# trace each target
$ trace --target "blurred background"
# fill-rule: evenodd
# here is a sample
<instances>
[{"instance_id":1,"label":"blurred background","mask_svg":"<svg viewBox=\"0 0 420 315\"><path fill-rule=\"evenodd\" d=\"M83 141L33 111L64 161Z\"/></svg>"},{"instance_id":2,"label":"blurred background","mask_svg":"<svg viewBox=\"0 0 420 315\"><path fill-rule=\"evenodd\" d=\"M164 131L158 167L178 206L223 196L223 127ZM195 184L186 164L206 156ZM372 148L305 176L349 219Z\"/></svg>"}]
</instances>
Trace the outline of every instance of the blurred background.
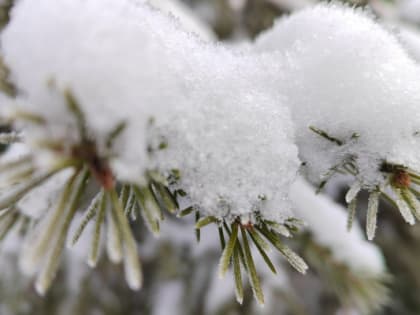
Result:
<instances>
[{"instance_id":1,"label":"blurred background","mask_svg":"<svg viewBox=\"0 0 420 315\"><path fill-rule=\"evenodd\" d=\"M233 315L237 314L310 315L354 315L359 314L420 315L420 225L408 226L398 213L383 204L381 208L379 228L375 240L383 255L387 271L379 280L353 271L344 262L335 260L331 249L314 241L311 231L302 232L291 244L308 262L311 271L305 276L299 275L278 257L276 263L281 267L277 276L261 272L268 304L263 308L255 304L249 286L243 306L236 303L232 276L220 281L217 274L217 266L220 255L219 241L216 228L210 227L204 229L200 244L196 242L192 221L167 218L160 239L153 239L139 220L132 226L138 240L145 277L144 287L139 293L129 290L123 278L121 267L113 265L106 259L102 259L97 269L91 270L85 262L84 253L76 248L67 254L55 284L45 298L37 297L31 281L21 275L17 266L17 251L14 245L16 241L4 239L0 252L0 315L138 315ZM150 0L152 5L177 17L186 28L195 32L205 41L223 41L231 45L250 40L272 25L275 20L319 2L315 0L160 0ZM353 7L362 7L369 11L392 32L396 34L413 58L420 61L420 0L393 1L389 0L350 0L344 2ZM344 181L330 181L326 191L335 201L344 205L344 194L348 187ZM6 24L12 0L1 0L0 5L0 25ZM0 146L0 153L7 151L8 147ZM358 218L363 227L365 216ZM8 126L0 126L4 131Z\"/></svg>"}]
</instances>

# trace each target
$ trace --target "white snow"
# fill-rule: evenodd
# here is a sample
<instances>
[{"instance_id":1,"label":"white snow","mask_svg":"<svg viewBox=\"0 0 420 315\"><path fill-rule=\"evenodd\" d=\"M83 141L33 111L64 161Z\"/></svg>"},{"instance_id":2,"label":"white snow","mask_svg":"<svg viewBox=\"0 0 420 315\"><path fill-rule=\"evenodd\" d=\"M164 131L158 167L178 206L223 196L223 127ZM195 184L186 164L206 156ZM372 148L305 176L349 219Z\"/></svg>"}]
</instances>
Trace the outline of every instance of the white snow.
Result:
<instances>
[{"instance_id":1,"label":"white snow","mask_svg":"<svg viewBox=\"0 0 420 315\"><path fill-rule=\"evenodd\" d=\"M174 20L138 1L91 1L71 0L54 1L42 0L35 3L31 1L21 1L12 12L13 18L1 38L6 62L11 69L13 80L26 96L26 101L21 104L22 109L44 115L48 126L39 128L31 126L27 134L31 142L41 139L57 140L69 148L80 140L75 120L66 108L62 95L64 90L69 89L77 100L86 118L90 136L96 140L100 152L104 154L104 142L110 131L121 121L127 121L127 128L119 139L114 152L121 152L114 161L114 168L120 178L133 181L139 181L147 164L147 127L149 119L179 103L184 92L180 87L174 69L185 55L183 43L190 40L191 35L181 31Z\"/></svg>"},{"instance_id":2,"label":"white snow","mask_svg":"<svg viewBox=\"0 0 420 315\"><path fill-rule=\"evenodd\" d=\"M363 12L338 5L321 5L304 10L278 22L274 28L261 36L256 43L256 53L204 42L188 32L199 27L179 13L179 21L150 7L141 0L21 0L14 11L12 21L1 37L1 45L15 81L23 93L16 108L41 114L48 120L45 125L23 124L27 144L14 146L1 160L15 158L30 145L39 166L50 164L51 154L37 147L37 140L58 140L68 150L80 141L77 124L66 108L62 93L68 88L78 100L86 118L90 137L96 141L100 154L106 154L105 140L108 134L120 121L127 121L127 128L116 141L111 165L118 179L141 183L145 170L157 169L166 174L172 169L180 169L181 179L172 189L181 188L187 192L188 199L202 214L230 220L254 220L257 211L265 218L279 222L294 215L305 220L316 241L331 249L333 256L357 273L380 276L385 270L384 260L378 248L365 240L359 226L355 223L351 232L346 232L346 211L325 196L315 195L314 188L302 179L295 180L299 166L298 149L311 181L318 182L328 170L350 156L356 159L361 186L355 185L347 197L350 201L361 188L371 188L384 182L378 166L385 160L406 165L420 170L419 150L420 113L417 109L420 98L420 75L418 67L407 55L396 39ZM54 205L69 173L61 172L28 194L17 204L23 213L38 218ZM202 244L193 246L193 229L164 222L162 238L180 247L186 245L193 247L192 255L197 256L218 247L215 226L205 228ZM70 261L70 288L76 290L87 270L81 267L81 257L86 255L92 230L86 232ZM155 310L155 314L166 314L180 305L183 286L174 280L159 288L159 297L166 301ZM211 308L233 299L233 281L223 282L213 275L206 307ZM115 244L117 227L108 219L106 245L111 261L122 261L121 248ZM21 268L28 274L36 272L43 258L29 251L21 260ZM288 286L286 272L280 268L280 278L263 273L266 287L272 290ZM316 126L345 143L340 147L309 130L309 126ZM161 141L167 142L168 148L148 154L147 145L158 146ZM30 249L33 233L26 238L26 251ZM297 148L295 142L293 117L297 126ZM130 287L138 287L134 281L128 272ZM258 269L265 268L259 257L256 261ZM173 10L167 2L163 7L177 16ZM372 210L379 201L372 199Z\"/></svg>"},{"instance_id":3,"label":"white snow","mask_svg":"<svg viewBox=\"0 0 420 315\"><path fill-rule=\"evenodd\" d=\"M180 185L203 213L223 217L250 216L255 209L259 209L263 215L274 220L281 220L290 215L287 199L287 188L293 180L299 166L296 149L293 143L293 131L287 110L278 105L270 96L271 92L262 85L266 78L257 59L251 60L230 55L225 49L220 49L217 54L210 52L201 52L200 57L203 66L195 82L196 86L190 96L192 107L183 107L160 128L166 130L168 148L159 152L159 168L164 169L179 169L181 173ZM224 66L214 70L214 62L218 62ZM259 196L265 196L269 202L259 202ZM193 109L197 103L202 107L198 110Z\"/></svg>"},{"instance_id":4,"label":"white snow","mask_svg":"<svg viewBox=\"0 0 420 315\"><path fill-rule=\"evenodd\" d=\"M277 61L283 68L275 83L283 92L297 127L297 142L301 159L308 164L306 168L310 180L318 183L331 168L352 157L356 159L356 165L359 171L358 178L366 189L382 184L384 178L378 170L383 160L420 169L419 156L419 137L414 135L420 126L420 112L417 107L420 102L420 81L419 68L403 49L396 38L377 23L365 12L336 4L322 4L301 11L277 22L274 27L261 35L256 41L255 48L261 52L276 52L280 54ZM340 146L309 130L310 125L318 128L344 143Z\"/></svg>"},{"instance_id":5,"label":"white snow","mask_svg":"<svg viewBox=\"0 0 420 315\"><path fill-rule=\"evenodd\" d=\"M288 111L281 103L281 97L276 88L267 89L266 84L277 71L272 59L254 56L243 56L219 45L205 44L181 30L173 19L133 0L75 1L65 0L54 2L43 0L38 2L22 1L13 12L13 19L2 37L6 60L12 70L12 77L26 94L28 101L21 104L23 108L46 116L48 123L40 128L28 128L28 137L37 140L41 137L60 141L69 147L80 141L74 118L66 110L62 97L56 90L70 89L78 100L85 115L90 132L102 153L106 135L122 120L128 121L128 128L116 142L115 151L119 155L111 162L118 179L140 182L144 169L156 166L164 171L174 168L182 170L181 186L205 213L223 217L251 216L257 210L274 220L281 220L291 215L287 197L287 189L294 177L299 164L293 139L293 128ZM147 134L150 117L155 118L159 138L165 137L169 146L153 161L148 161L147 146L150 140ZM46 83L53 78L56 89ZM275 210L264 207L275 203ZM266 198L269 202L262 203L259 198Z\"/></svg>"}]
</instances>

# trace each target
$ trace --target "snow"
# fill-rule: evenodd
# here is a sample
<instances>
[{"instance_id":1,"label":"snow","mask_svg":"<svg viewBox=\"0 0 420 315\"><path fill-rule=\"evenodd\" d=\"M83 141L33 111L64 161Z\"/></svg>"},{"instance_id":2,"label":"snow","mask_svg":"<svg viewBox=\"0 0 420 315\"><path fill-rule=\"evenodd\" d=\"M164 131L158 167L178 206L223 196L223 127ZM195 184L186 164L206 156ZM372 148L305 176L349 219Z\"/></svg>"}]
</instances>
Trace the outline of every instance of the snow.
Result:
<instances>
[{"instance_id":1,"label":"snow","mask_svg":"<svg viewBox=\"0 0 420 315\"><path fill-rule=\"evenodd\" d=\"M375 276L380 275L385 271L385 266L384 259L378 247L364 239L363 232L358 224L354 222L351 231L346 231L347 217L346 209L334 202L328 196L315 194L314 187L308 184L304 179L300 178L292 185L290 195L294 205L296 214L307 223L307 228L313 235L315 241L320 244L330 249L333 255L337 261L344 263L354 271L358 273Z\"/></svg>"},{"instance_id":2,"label":"snow","mask_svg":"<svg viewBox=\"0 0 420 315\"><path fill-rule=\"evenodd\" d=\"M404 165L419 170L419 137L414 136L420 125L420 113L417 108L420 101L420 82L419 69L414 62L406 53L396 38L377 23L366 12L335 4L322 4L301 11L277 22L273 28L264 33L256 40L255 50L266 53L279 53L277 63L282 65L283 69L275 82L287 99L297 130L297 142L301 159L306 163L305 171L312 182L319 183L332 167L354 159L358 172L357 177L363 187L371 189L384 183L384 177L378 170L383 161ZM310 130L310 126L317 128L342 142L342 146L330 141Z\"/></svg>"},{"instance_id":3,"label":"snow","mask_svg":"<svg viewBox=\"0 0 420 315\"><path fill-rule=\"evenodd\" d=\"M21 1L12 12L13 18L1 38L6 62L11 69L11 77L26 97L21 104L20 109L41 114L47 119L47 127L27 126L29 142L35 142L41 139L55 140L70 147L81 140L75 119L66 108L63 93L67 89L74 95L87 121L89 136L95 139L100 153L104 156L106 136L122 121L127 121L127 128L119 139L114 151L122 153L112 162L119 178L138 182L147 164L147 131L149 119L177 103L181 103L180 98L183 94L173 68L184 57L183 43L190 40L191 35L181 31L174 20L138 1L74 1L66 0L54 2L43 0L36 3L29 1Z\"/></svg>"},{"instance_id":4,"label":"snow","mask_svg":"<svg viewBox=\"0 0 420 315\"><path fill-rule=\"evenodd\" d=\"M166 130L168 146L167 150L162 150L157 158L160 169L179 169L181 173L180 187L184 189L192 200L204 214L231 219L240 216L250 219L254 210L258 209L265 217L280 221L291 215L287 197L287 188L293 180L298 169L297 150L293 143L293 130L287 110L270 97L273 93L265 89L263 83L267 78L258 59L254 60L231 55L227 50L220 48L217 53L202 51L199 56L203 66L195 82L196 86L190 95L191 105L201 104L200 110L196 110L192 107L184 107L177 111L175 116L160 128ZM265 196L268 202L259 201L259 196ZM214 70L215 62L224 65Z\"/></svg>"},{"instance_id":5,"label":"snow","mask_svg":"<svg viewBox=\"0 0 420 315\"><path fill-rule=\"evenodd\" d=\"M188 199L202 214L230 220L254 221L256 211L265 218L279 222L294 215L305 220L316 241L329 248L336 259L360 274L380 275L385 271L384 260L378 248L364 240L360 227L356 224L348 234L345 229L347 217L343 208L324 196L315 195L314 188L302 179L294 181L300 164L291 117L296 121L300 157L305 161L309 178L317 183L329 169L350 156L356 159L361 184L356 183L345 197L350 201L364 187L371 188L384 182L377 167L385 160L419 169L417 138L413 136L420 126L420 114L415 110L419 97L418 68L406 54L395 38L372 20L366 13L337 5L320 5L279 21L274 29L261 36L256 43L257 54L202 41L188 32L199 26L185 21L183 15L160 0L152 1L178 16L180 20L158 12L139 0L81 0L37 1L21 0L13 13L12 22L1 37L6 59L12 70L12 77L23 93L16 108L42 114L46 119L46 125L24 124L27 144L14 146L1 160L26 152L28 143L35 152L37 165L46 167L54 156L37 147L37 142L44 139L60 141L69 150L81 140L76 121L66 108L63 93L68 88L79 102L87 121L89 137L96 140L100 154L107 155L106 136L120 121L127 121L127 128L115 143L112 167L119 180L142 183L144 171L155 168L164 173L179 168L182 177L171 189L183 188L188 194ZM56 203L58 196L70 174L63 171L29 193L17 204L23 213L38 219ZM215 227L205 229L202 244L193 245L193 229L165 222L161 238L176 245L193 247L192 256L199 256L218 247ZM69 288L75 292L88 270L80 265L87 253L92 228L91 223L69 260ZM158 287L158 298L166 301L155 310L155 314L166 314L180 305L183 286L177 280ZM224 282L212 275L206 308L213 308L233 299L233 282L231 278ZM121 248L116 244L117 228L108 217L106 246L112 262L122 261ZM30 275L38 270L41 258L30 251L33 233L28 236L25 244L28 251L21 260L22 270ZM285 270L279 269L280 277L276 278L267 272L261 272L267 292L289 287ZM314 126L345 142L339 146L310 131L308 126ZM148 154L147 145L158 146L163 140L168 148ZM128 272L128 284L137 289L137 276ZM371 195L371 209L377 209L378 195ZM260 257L256 259L258 269L265 267ZM70 231L74 230L80 218L77 214ZM371 231L376 227L376 221L371 221ZM202 263L201 269L212 270Z\"/></svg>"},{"instance_id":6,"label":"snow","mask_svg":"<svg viewBox=\"0 0 420 315\"><path fill-rule=\"evenodd\" d=\"M273 77L276 70L272 59L254 56L243 56L219 45L202 43L198 38L182 31L173 19L137 1L75 1L65 0L54 2L43 0L39 2L21 1L13 12L13 19L1 38L6 60L11 69L12 78L25 93L26 101L21 105L24 110L38 112L47 117L47 126L35 127L27 126L28 142L33 143L40 139L57 140L70 148L81 140L75 120L66 109L61 91L68 89L73 93L86 118L89 136L96 140L100 153L105 154L104 142L111 129L121 121L127 121L127 130L117 139L114 150L119 154L111 162L119 180L140 182L145 170L156 167L163 171L179 169L182 175L180 185L204 213L230 219L243 215L248 220L253 220L252 214L258 209L265 217L280 221L291 215L287 197L287 189L296 174L299 164L296 147L293 143L293 128L288 110L280 104L281 97L276 88L267 89L265 83ZM149 161L147 145L154 142L151 134L167 140L169 148L156 153L156 160ZM149 120L155 118L155 127L149 127ZM275 204L275 210L269 204Z\"/></svg>"}]
</instances>

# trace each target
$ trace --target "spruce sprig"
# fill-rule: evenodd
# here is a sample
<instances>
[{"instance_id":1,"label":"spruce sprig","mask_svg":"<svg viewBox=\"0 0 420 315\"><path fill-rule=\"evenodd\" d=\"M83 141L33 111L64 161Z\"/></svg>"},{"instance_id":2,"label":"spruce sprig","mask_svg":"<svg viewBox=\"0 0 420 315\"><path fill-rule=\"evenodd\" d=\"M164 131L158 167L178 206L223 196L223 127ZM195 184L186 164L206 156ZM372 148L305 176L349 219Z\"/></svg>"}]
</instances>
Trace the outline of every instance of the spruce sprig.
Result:
<instances>
[{"instance_id":1,"label":"spruce sprig","mask_svg":"<svg viewBox=\"0 0 420 315\"><path fill-rule=\"evenodd\" d=\"M68 234L70 223L74 220L76 212L81 209L83 199L88 197L87 182L94 179L99 189L85 213L82 221L72 239L73 245L77 242L90 221L95 219L95 225L88 262L91 267L96 266L100 253L100 242L104 233L104 225L107 229L107 242L111 258L115 262L124 262L126 278L131 289L139 289L142 281L141 269L136 244L125 211L129 199L122 195L128 188L131 193L131 213L135 212L135 205L139 207L144 216L155 223L163 219L157 199L162 200L162 204L174 212L174 206L170 204L167 187L152 176L148 176L149 186L143 187L117 182L109 165L109 158L113 143L124 130L125 123L119 123L110 131L105 143L109 151L100 156L95 139L91 138L84 114L75 96L69 91L64 91L64 97L68 110L75 120L79 133L79 143L68 143L48 140L39 142L40 148L52 151L56 158L54 163L46 169L40 169L34 165L32 155L21 157L0 165L0 173L5 179L7 191L0 198L0 211L4 211L4 222L8 223L1 236L5 236L20 211L16 206L19 201L34 189L45 183L54 176L66 170L72 173L62 189L61 198L55 210L42 219L31 233L39 234L31 240L28 236L28 249L23 254L31 262L38 264L45 259L36 282L37 291L42 295L48 290L57 271L64 244ZM16 113L14 120L22 119L42 126L47 123L43 117L29 113ZM158 230L153 228L154 233Z\"/></svg>"},{"instance_id":2,"label":"spruce sprig","mask_svg":"<svg viewBox=\"0 0 420 315\"><path fill-rule=\"evenodd\" d=\"M345 198L348 205L348 221L347 228L350 230L357 211L357 202L360 191L365 190L369 193L368 204L366 216L366 231L368 240L373 240L376 232L378 207L381 199L384 200L399 211L406 222L412 225L416 220L420 220L420 173L405 166L383 161L378 170L383 175L385 184L379 186L365 188L358 177L360 171L357 165L357 156L353 155L347 155L341 162L336 165L332 166L328 172L324 174L324 178L318 186L317 192L320 192L331 178L337 174L345 174L353 176L355 180L347 192ZM330 135L324 130L311 126L309 129L326 140L338 146L343 146L349 141L356 141L361 137L357 133L353 133L348 140L342 140Z\"/></svg>"},{"instance_id":3,"label":"spruce sprig","mask_svg":"<svg viewBox=\"0 0 420 315\"><path fill-rule=\"evenodd\" d=\"M283 224L272 222L265 220L257 213L256 218L256 222L243 222L239 217L230 222L225 219L220 219L213 216L206 216L197 221L196 225L196 229L200 229L212 224L218 225L219 238L222 250L222 254L219 263L219 276L223 279L231 266L233 270L236 298L239 303L243 303L243 292L242 273L244 272L247 276L255 298L259 304L264 304L264 295L261 287L261 283L254 262L254 252L250 249L253 244L269 269L274 274L278 273L275 266L268 254L270 253L273 247L283 255L292 267L301 273L306 274L307 266L303 259L290 249L282 240L285 234L291 235L297 229L298 221L292 219L288 220Z\"/></svg>"}]
</instances>

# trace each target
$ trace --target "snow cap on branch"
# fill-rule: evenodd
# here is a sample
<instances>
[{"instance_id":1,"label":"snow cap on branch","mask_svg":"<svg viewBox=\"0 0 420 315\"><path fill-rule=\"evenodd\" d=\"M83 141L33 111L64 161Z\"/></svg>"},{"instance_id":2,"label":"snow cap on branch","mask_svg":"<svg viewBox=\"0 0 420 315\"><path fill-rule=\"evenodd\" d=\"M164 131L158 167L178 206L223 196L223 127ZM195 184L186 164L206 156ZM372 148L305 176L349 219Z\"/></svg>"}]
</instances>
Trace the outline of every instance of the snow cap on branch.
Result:
<instances>
[{"instance_id":1,"label":"snow cap on branch","mask_svg":"<svg viewBox=\"0 0 420 315\"><path fill-rule=\"evenodd\" d=\"M126 128L119 137L114 149L119 154L114 160L116 175L125 180L138 181L147 165L147 130L149 121L183 99L183 93L174 67L188 56L183 49L184 42L191 40L189 34L179 30L176 22L139 1L96 1L66 0L54 1L42 0L35 3L31 1L20 1L12 12L12 20L2 36L2 44L6 62L11 70L11 77L25 97L19 110L40 115L45 118L47 124L40 127L31 125L27 132L29 140L36 141L43 140L56 141L69 146L80 141L80 132L74 114L69 111L63 94L68 90L77 102L84 116L89 137L95 139L99 152L104 154L106 138L119 123L126 122Z\"/></svg>"},{"instance_id":2,"label":"snow cap on branch","mask_svg":"<svg viewBox=\"0 0 420 315\"><path fill-rule=\"evenodd\" d=\"M80 128L77 123L76 114L68 110L68 102L77 102L85 118L88 136L95 140L99 153L106 156L106 138L121 121L126 122L126 127L115 142L111 153L113 170L118 179L125 181L138 181L146 170L157 167L161 172L177 168L181 173L180 186L189 194L191 201L208 214L232 219L242 215L250 221L256 211L272 219L283 220L291 215L287 197L288 187L294 178L298 167L297 150L293 142L293 128L288 110L280 105L282 98L277 88L265 86L279 69L272 66L274 59L270 57L244 56L218 45L202 43L199 39L181 30L175 20L150 8L141 1L93 0L85 1L79 0L39 1L35 3L23 0L14 8L12 20L2 37L6 63L10 67L13 80L25 95L20 110L41 115L47 120L46 124L26 126L26 133L31 141L50 140L70 146L81 141ZM149 130L157 130L156 138L150 139ZM156 153L150 160L149 149Z\"/></svg>"},{"instance_id":3,"label":"snow cap on branch","mask_svg":"<svg viewBox=\"0 0 420 315\"><path fill-rule=\"evenodd\" d=\"M356 176L364 188L373 189L384 182L384 177L380 169L384 162L401 165L419 170L420 166L419 152L420 148L420 113L418 105L420 101L420 75L418 66L411 60L395 38L363 11L336 4L324 4L303 10L277 22L275 26L257 39L255 46L258 51L276 51L282 54L277 62L283 64L284 68L276 83L286 96L297 128L297 142L301 159L306 163L309 180L319 183L337 170L342 171L344 167Z\"/></svg>"},{"instance_id":4,"label":"snow cap on branch","mask_svg":"<svg viewBox=\"0 0 420 315\"><path fill-rule=\"evenodd\" d=\"M181 170L180 187L184 188L194 203L199 205L206 214L234 219L240 215L245 220L254 220L252 213L258 211L266 218L280 222L291 215L288 199L288 188L295 177L299 164L296 147L293 142L293 127L288 110L278 102L283 101L277 90L268 88L264 85L271 77L267 74L268 64L273 63L272 59L237 55L222 47L203 50L192 58L201 62L196 62L190 98L192 102L176 111L175 117L171 117L162 129L166 129L168 148L159 152L161 159L159 167L166 170L175 168Z\"/></svg>"}]
</instances>

